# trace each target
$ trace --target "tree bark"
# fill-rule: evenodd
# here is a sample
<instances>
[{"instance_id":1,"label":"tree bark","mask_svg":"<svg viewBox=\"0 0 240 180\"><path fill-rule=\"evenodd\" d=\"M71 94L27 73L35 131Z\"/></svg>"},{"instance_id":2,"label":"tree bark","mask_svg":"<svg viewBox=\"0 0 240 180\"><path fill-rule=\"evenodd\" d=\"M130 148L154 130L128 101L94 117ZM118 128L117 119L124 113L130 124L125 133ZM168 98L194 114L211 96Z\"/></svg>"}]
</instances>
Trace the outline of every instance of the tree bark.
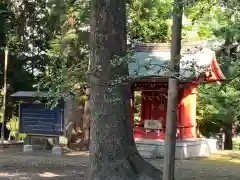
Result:
<instances>
[{"instance_id":1,"label":"tree bark","mask_svg":"<svg viewBox=\"0 0 240 180\"><path fill-rule=\"evenodd\" d=\"M84 137L83 132L82 123L83 125L84 104L77 104L75 101L72 109L71 110L67 116L69 120L66 131L67 131L67 138L68 148L69 148L76 151L83 150L83 144L82 142Z\"/></svg>"},{"instance_id":2,"label":"tree bark","mask_svg":"<svg viewBox=\"0 0 240 180\"><path fill-rule=\"evenodd\" d=\"M232 150L233 148L232 133L232 124L228 125L225 129L224 127L225 134L225 138L224 147L225 150Z\"/></svg>"},{"instance_id":3,"label":"tree bark","mask_svg":"<svg viewBox=\"0 0 240 180\"><path fill-rule=\"evenodd\" d=\"M68 125L67 126L68 148L79 151L84 150L88 150L89 144L89 140L90 120L90 103L88 98L84 103L79 104L74 101L73 107L67 115L67 116L69 119ZM87 88L86 92L86 96L89 96L89 91Z\"/></svg>"},{"instance_id":4,"label":"tree bark","mask_svg":"<svg viewBox=\"0 0 240 180\"><path fill-rule=\"evenodd\" d=\"M90 98L89 100L90 94L90 88L87 88L86 91L86 96L88 97L86 101L85 102L84 108L83 119L83 136L84 134L83 139L83 149L87 150L89 149L90 135Z\"/></svg>"},{"instance_id":5,"label":"tree bark","mask_svg":"<svg viewBox=\"0 0 240 180\"><path fill-rule=\"evenodd\" d=\"M165 142L164 163L163 180L174 180L175 153L176 139L176 130L177 110L178 104L179 84L178 80L179 76L179 72L181 44L181 40L182 18L182 1L180 0L174 0L173 15L172 35L171 52L171 76L169 79L168 93L167 112L167 118L166 127Z\"/></svg>"},{"instance_id":6,"label":"tree bark","mask_svg":"<svg viewBox=\"0 0 240 180\"><path fill-rule=\"evenodd\" d=\"M125 0L118 1L114 0L92 0L91 38L91 55L92 59L91 66L92 71L90 79L91 83L90 105L91 119L91 124L90 135L91 139L90 148L90 159L91 167L88 179L91 180L133 180L138 179L151 180L160 179L162 172L154 167L142 158L137 151L133 136L130 120L130 84L124 84L122 83L110 85L108 83L121 77L128 75L128 69L126 64L122 63L121 65L115 66L111 64L111 59L115 56L122 56L126 55L126 13Z\"/></svg>"}]
</instances>

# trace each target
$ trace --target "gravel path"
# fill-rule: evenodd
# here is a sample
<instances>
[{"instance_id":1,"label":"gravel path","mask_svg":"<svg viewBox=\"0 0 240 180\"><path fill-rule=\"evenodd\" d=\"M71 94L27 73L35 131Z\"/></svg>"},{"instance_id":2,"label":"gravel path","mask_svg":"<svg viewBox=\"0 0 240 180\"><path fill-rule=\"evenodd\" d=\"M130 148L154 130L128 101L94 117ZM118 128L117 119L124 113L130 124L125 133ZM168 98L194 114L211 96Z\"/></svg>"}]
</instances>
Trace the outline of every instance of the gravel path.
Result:
<instances>
[{"instance_id":1,"label":"gravel path","mask_svg":"<svg viewBox=\"0 0 240 180\"><path fill-rule=\"evenodd\" d=\"M62 156L52 155L51 152L43 152L23 153L18 149L8 148L10 149L4 149L4 151L0 152L0 180L42 180L40 179L49 180L67 180L65 179L74 180L84 180L84 173L86 173L88 168L88 157L86 153L70 153L70 156L64 155Z\"/></svg>"},{"instance_id":2,"label":"gravel path","mask_svg":"<svg viewBox=\"0 0 240 180\"><path fill-rule=\"evenodd\" d=\"M41 180L39 179L48 180L67 180L65 179L74 180L84 180L84 173L86 173L88 169L88 157L86 153L71 153L67 155L60 156L52 155L48 152L37 152L29 154L19 152L14 152L10 150L4 150L4 152L0 152L0 180ZM204 161L200 159L190 160L176 161L176 180L240 180L240 163L229 162L209 161ZM163 160L158 159L156 160L149 160L152 164L161 169L163 168Z\"/></svg>"},{"instance_id":3,"label":"gravel path","mask_svg":"<svg viewBox=\"0 0 240 180\"><path fill-rule=\"evenodd\" d=\"M84 172L78 172L78 169L70 167L65 166L67 167L62 168L58 167L33 167L29 167L9 166L4 166L6 167L1 167L0 174L0 180L26 180L34 180L47 179L52 180L50 179L59 180L67 180L65 179L74 180L83 180L84 178Z\"/></svg>"}]
</instances>

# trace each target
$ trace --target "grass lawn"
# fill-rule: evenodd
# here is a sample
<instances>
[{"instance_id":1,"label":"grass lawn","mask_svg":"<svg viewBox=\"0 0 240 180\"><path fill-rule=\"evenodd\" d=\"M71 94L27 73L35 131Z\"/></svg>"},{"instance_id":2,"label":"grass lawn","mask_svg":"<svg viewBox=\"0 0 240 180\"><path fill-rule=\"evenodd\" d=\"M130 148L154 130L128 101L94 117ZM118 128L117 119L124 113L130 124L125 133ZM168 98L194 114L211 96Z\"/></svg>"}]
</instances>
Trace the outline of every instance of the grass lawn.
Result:
<instances>
[{"instance_id":1,"label":"grass lawn","mask_svg":"<svg viewBox=\"0 0 240 180\"><path fill-rule=\"evenodd\" d=\"M176 160L176 164L175 179L178 180L240 180L240 151L221 151L217 153L205 158L197 158L186 160ZM161 169L163 169L163 160L152 160L151 163L157 167Z\"/></svg>"},{"instance_id":2,"label":"grass lawn","mask_svg":"<svg viewBox=\"0 0 240 180\"><path fill-rule=\"evenodd\" d=\"M222 163L229 164L233 164L240 165L240 151L220 151L216 154L213 154L210 156L206 158L200 158L196 161L202 162L209 163L215 163L219 164Z\"/></svg>"}]
</instances>

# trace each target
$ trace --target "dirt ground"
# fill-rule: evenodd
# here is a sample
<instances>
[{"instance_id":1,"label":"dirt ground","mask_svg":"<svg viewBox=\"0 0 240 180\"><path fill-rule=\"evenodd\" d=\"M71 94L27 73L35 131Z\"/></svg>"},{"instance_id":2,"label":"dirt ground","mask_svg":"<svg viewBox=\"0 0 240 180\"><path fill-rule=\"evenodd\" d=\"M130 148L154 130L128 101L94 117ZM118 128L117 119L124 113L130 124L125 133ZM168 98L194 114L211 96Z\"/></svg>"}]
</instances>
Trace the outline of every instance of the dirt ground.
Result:
<instances>
[{"instance_id":1,"label":"dirt ground","mask_svg":"<svg viewBox=\"0 0 240 180\"><path fill-rule=\"evenodd\" d=\"M86 173L88 168L88 152L81 152L77 153L73 152L65 151L62 156L57 155L53 155L48 151L40 151L38 150L34 152L30 153L22 153L22 147L12 147L10 148L6 148L0 151L0 180L51 180L51 179L58 180L67 180L65 179L74 180L84 180L84 173Z\"/></svg>"},{"instance_id":2,"label":"dirt ground","mask_svg":"<svg viewBox=\"0 0 240 180\"><path fill-rule=\"evenodd\" d=\"M52 180L50 179L59 180L64 180L68 179L75 180L84 180L84 173L86 173L88 169L88 153L86 152L76 153L78 152L70 152L65 150L64 155L60 156L52 155L51 152L43 151L36 151L32 153L25 153L21 152L22 148L17 147L9 147L11 148L6 148L0 151L0 180ZM240 180L240 152L228 152L224 152L213 155L209 158L199 158L188 160L176 160L176 180ZM149 160L152 164L161 169L163 168L163 160L159 159L154 160Z\"/></svg>"}]
</instances>

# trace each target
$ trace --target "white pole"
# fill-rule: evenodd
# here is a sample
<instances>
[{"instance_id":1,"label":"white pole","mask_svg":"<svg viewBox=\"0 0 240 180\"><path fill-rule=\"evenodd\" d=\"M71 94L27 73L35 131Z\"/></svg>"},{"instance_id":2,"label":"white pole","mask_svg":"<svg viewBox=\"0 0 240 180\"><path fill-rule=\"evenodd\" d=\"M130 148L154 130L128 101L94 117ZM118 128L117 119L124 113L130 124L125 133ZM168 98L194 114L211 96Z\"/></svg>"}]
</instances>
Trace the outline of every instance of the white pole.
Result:
<instances>
[{"instance_id":1,"label":"white pole","mask_svg":"<svg viewBox=\"0 0 240 180\"><path fill-rule=\"evenodd\" d=\"M7 74L8 58L8 47L5 47L5 59L4 74L4 88L3 99L2 114L2 120L1 135L1 145L5 144L4 143L4 138L5 122L5 117L6 101L7 85Z\"/></svg>"}]
</instances>

